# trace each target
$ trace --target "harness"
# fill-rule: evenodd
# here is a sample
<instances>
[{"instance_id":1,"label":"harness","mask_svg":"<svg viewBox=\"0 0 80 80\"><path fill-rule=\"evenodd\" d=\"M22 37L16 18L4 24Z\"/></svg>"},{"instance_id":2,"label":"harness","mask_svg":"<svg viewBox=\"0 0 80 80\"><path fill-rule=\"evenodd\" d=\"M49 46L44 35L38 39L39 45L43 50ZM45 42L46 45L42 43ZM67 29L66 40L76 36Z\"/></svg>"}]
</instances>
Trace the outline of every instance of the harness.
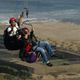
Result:
<instances>
[{"instance_id":1,"label":"harness","mask_svg":"<svg viewBox=\"0 0 80 80\"><path fill-rule=\"evenodd\" d=\"M11 26L7 27L4 31L3 40L4 38L4 43L5 47L9 50L15 50L19 49L19 45L18 47L17 43L18 45L17 41L17 37L18 33L17 31L16 35L10 36L10 35L13 30L13 28L10 28L11 30L8 32L9 27Z\"/></svg>"}]
</instances>

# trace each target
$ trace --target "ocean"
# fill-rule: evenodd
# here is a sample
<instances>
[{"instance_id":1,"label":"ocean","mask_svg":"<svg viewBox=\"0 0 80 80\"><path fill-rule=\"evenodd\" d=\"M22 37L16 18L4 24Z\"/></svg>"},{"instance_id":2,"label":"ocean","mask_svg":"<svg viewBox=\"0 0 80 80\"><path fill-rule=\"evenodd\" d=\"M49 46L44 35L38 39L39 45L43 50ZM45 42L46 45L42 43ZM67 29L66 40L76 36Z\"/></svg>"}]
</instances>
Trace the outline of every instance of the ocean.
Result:
<instances>
[{"instance_id":1,"label":"ocean","mask_svg":"<svg viewBox=\"0 0 80 80\"><path fill-rule=\"evenodd\" d=\"M9 18L12 17L18 17L23 10L24 12L24 8L28 8L29 12L29 20L32 20L33 22L36 21L59 21L70 22L79 24L80 22L80 0L0 0L0 22L3 22L8 23ZM26 17L25 15L25 19L27 19Z\"/></svg>"}]
</instances>

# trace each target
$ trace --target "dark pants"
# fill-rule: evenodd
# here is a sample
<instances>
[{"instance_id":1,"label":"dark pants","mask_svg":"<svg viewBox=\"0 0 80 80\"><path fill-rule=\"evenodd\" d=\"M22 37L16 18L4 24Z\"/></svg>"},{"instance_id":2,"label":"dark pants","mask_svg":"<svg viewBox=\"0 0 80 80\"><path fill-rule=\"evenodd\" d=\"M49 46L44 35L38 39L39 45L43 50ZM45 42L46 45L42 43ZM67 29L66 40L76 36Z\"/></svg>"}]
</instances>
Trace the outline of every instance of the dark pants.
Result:
<instances>
[{"instance_id":1,"label":"dark pants","mask_svg":"<svg viewBox=\"0 0 80 80\"><path fill-rule=\"evenodd\" d=\"M7 37L4 39L4 43L5 47L9 50L16 50L21 49L24 45L24 41L22 40L18 40L14 37L16 36L12 37L9 37L11 38Z\"/></svg>"}]
</instances>

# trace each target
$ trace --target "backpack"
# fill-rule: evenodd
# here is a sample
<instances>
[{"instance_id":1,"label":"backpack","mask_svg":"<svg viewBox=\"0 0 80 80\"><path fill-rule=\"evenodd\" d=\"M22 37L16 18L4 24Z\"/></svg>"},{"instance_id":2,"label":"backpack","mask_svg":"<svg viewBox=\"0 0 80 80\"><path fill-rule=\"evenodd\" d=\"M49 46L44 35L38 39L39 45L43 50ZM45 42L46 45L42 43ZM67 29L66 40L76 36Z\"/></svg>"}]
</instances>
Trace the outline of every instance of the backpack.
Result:
<instances>
[{"instance_id":1,"label":"backpack","mask_svg":"<svg viewBox=\"0 0 80 80\"><path fill-rule=\"evenodd\" d=\"M25 50L21 52L23 53L20 52L19 54L19 58L22 58L20 59L29 63L32 63L36 61L37 59L37 55L35 51L32 51L32 47L31 43L28 42L25 47L26 48L22 50Z\"/></svg>"}]
</instances>

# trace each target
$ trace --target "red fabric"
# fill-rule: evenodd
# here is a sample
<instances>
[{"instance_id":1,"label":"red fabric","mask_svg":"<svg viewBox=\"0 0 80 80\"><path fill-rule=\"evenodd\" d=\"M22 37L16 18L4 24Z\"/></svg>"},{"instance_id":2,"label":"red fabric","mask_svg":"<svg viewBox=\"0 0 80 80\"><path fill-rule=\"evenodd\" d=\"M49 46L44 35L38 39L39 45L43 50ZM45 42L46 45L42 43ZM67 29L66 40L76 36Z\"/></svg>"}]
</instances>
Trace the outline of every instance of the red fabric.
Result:
<instances>
[{"instance_id":1,"label":"red fabric","mask_svg":"<svg viewBox=\"0 0 80 80\"><path fill-rule=\"evenodd\" d=\"M11 17L9 21L16 21L16 18L12 17L12 19Z\"/></svg>"},{"instance_id":2,"label":"red fabric","mask_svg":"<svg viewBox=\"0 0 80 80\"><path fill-rule=\"evenodd\" d=\"M33 46L29 43L27 43L26 48L26 52L30 52L32 47Z\"/></svg>"}]
</instances>

